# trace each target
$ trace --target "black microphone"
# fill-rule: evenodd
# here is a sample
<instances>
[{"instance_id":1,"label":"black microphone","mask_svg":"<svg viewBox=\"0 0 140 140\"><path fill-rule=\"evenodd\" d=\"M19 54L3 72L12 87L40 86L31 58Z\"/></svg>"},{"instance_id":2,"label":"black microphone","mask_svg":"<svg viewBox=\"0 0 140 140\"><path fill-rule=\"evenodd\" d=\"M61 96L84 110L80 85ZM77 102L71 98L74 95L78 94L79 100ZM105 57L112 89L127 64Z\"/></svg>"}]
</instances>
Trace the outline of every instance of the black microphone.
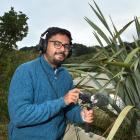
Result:
<instances>
[{"instance_id":1,"label":"black microphone","mask_svg":"<svg viewBox=\"0 0 140 140\"><path fill-rule=\"evenodd\" d=\"M93 105L99 107L107 106L109 103L109 98L107 94L103 93L98 93L96 94L92 96L91 95L91 100Z\"/></svg>"},{"instance_id":2,"label":"black microphone","mask_svg":"<svg viewBox=\"0 0 140 140\"><path fill-rule=\"evenodd\" d=\"M90 95L82 92L79 93L79 98L81 99L83 103L87 103L92 104L91 97Z\"/></svg>"},{"instance_id":3,"label":"black microphone","mask_svg":"<svg viewBox=\"0 0 140 140\"><path fill-rule=\"evenodd\" d=\"M104 93L98 93L94 95L90 96L91 95L81 92L80 91L79 97L82 101L83 103L87 103L91 105L91 106L95 106L99 107L106 106L109 104L109 97Z\"/></svg>"},{"instance_id":4,"label":"black microphone","mask_svg":"<svg viewBox=\"0 0 140 140\"><path fill-rule=\"evenodd\" d=\"M98 93L94 95L90 96L89 94L86 94L82 92L80 92L79 97L82 101L84 103L88 103L89 105L88 109L87 107L88 110L93 109L91 108L95 106L100 107L107 106L109 103L109 99L107 95L103 93ZM86 122L85 129L86 134L87 133L91 132L91 124L87 123Z\"/></svg>"}]
</instances>

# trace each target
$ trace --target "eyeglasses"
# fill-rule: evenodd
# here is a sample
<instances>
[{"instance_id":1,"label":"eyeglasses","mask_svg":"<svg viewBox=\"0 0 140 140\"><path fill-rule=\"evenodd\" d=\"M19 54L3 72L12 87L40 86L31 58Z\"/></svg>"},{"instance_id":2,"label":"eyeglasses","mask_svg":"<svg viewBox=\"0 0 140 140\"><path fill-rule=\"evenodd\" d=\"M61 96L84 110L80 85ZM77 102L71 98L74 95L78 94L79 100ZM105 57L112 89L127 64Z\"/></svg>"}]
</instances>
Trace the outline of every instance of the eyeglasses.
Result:
<instances>
[{"instance_id":1,"label":"eyeglasses","mask_svg":"<svg viewBox=\"0 0 140 140\"><path fill-rule=\"evenodd\" d=\"M62 42L58 41L52 41L54 40L48 42L52 42L55 48L59 49L63 46L66 50L70 51L72 49L72 45L68 44L63 44Z\"/></svg>"}]
</instances>

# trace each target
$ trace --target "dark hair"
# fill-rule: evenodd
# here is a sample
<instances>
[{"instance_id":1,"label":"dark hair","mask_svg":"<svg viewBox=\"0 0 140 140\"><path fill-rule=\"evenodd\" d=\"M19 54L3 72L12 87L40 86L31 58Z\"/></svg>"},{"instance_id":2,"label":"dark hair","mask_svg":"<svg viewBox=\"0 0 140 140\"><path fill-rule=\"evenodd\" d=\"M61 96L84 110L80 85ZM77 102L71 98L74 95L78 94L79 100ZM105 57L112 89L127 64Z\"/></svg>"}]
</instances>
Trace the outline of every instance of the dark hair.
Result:
<instances>
[{"instance_id":1,"label":"dark hair","mask_svg":"<svg viewBox=\"0 0 140 140\"><path fill-rule=\"evenodd\" d=\"M40 54L41 54L45 53L47 48L48 42L49 39L53 36L57 34L65 35L69 38L70 42L70 45L72 45L72 39L71 34L68 30L57 27L51 27L49 28L43 33L41 35L38 47L39 47ZM69 53L69 58L72 53L72 49ZM45 39L42 37L45 36Z\"/></svg>"},{"instance_id":2,"label":"dark hair","mask_svg":"<svg viewBox=\"0 0 140 140\"><path fill-rule=\"evenodd\" d=\"M51 27L47 29L41 36L44 36L46 33L45 40L46 46L48 44L48 40L53 36L57 34L60 34L65 35L69 38L70 42L70 45L72 45L72 39L71 34L68 30L57 27Z\"/></svg>"}]
</instances>

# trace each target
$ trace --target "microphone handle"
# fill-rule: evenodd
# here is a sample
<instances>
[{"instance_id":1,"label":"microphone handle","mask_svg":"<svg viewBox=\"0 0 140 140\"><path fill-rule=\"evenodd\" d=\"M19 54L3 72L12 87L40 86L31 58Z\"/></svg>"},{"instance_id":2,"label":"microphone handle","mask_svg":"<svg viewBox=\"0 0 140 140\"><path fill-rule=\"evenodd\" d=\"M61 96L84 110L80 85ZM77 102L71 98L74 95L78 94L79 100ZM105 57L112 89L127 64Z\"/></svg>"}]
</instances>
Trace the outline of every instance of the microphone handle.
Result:
<instances>
[{"instance_id":1,"label":"microphone handle","mask_svg":"<svg viewBox=\"0 0 140 140\"><path fill-rule=\"evenodd\" d=\"M85 126L85 133L89 133L92 132L92 125L88 123L86 123Z\"/></svg>"},{"instance_id":2,"label":"microphone handle","mask_svg":"<svg viewBox=\"0 0 140 140\"><path fill-rule=\"evenodd\" d=\"M85 126L85 132L87 133L92 132L92 124L90 123L86 123ZM92 108L88 107L87 106L87 110L90 110Z\"/></svg>"}]
</instances>

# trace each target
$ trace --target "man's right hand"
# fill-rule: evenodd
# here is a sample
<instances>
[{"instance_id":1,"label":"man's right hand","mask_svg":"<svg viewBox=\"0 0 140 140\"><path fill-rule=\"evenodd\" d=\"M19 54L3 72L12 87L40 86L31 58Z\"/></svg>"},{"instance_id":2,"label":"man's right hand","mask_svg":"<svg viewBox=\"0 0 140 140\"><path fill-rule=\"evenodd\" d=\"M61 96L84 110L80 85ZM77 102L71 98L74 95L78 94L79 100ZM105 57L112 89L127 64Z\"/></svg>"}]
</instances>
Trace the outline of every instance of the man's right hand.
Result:
<instances>
[{"instance_id":1,"label":"man's right hand","mask_svg":"<svg viewBox=\"0 0 140 140\"><path fill-rule=\"evenodd\" d=\"M68 105L72 103L76 104L78 102L79 98L80 89L75 88L75 89L70 90L64 97L64 101L66 105Z\"/></svg>"}]
</instances>

